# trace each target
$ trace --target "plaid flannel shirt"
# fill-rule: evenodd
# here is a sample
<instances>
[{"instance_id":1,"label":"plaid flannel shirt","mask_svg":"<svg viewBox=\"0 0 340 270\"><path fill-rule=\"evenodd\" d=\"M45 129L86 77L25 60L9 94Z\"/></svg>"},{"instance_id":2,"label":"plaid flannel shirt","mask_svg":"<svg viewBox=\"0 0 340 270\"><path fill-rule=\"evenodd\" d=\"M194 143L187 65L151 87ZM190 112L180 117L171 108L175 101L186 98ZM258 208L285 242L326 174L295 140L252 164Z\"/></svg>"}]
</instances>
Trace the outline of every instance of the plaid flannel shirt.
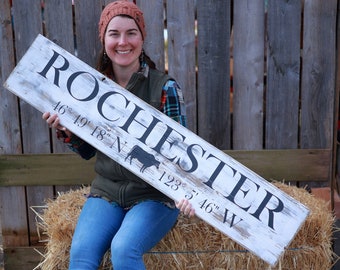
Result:
<instances>
[{"instance_id":1,"label":"plaid flannel shirt","mask_svg":"<svg viewBox=\"0 0 340 270\"><path fill-rule=\"evenodd\" d=\"M169 80L164 86L162 90L162 93L160 111L161 111L168 116L174 120L180 123L181 125L186 126L186 114L183 96L182 92L180 88L176 82L172 80Z\"/></svg>"}]
</instances>

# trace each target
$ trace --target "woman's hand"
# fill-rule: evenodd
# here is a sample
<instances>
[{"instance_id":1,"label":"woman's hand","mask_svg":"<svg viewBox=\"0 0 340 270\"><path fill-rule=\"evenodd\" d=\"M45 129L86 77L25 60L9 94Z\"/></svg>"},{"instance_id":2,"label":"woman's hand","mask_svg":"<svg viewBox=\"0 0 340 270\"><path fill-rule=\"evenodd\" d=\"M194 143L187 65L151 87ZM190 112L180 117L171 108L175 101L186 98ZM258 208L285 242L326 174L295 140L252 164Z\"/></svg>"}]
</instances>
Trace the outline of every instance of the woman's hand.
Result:
<instances>
[{"instance_id":1,"label":"woman's hand","mask_svg":"<svg viewBox=\"0 0 340 270\"><path fill-rule=\"evenodd\" d=\"M42 118L46 121L49 126L50 127L54 128L58 131L63 132L68 136L66 137L71 137L72 135L72 133L64 127L65 126L60 125L60 120L57 114L50 114L49 112L45 112L44 114L43 112Z\"/></svg>"},{"instance_id":2,"label":"woman's hand","mask_svg":"<svg viewBox=\"0 0 340 270\"><path fill-rule=\"evenodd\" d=\"M193 217L195 215L195 211L192 207L191 203L186 199L183 199L178 202L176 202L176 207L185 215L189 217Z\"/></svg>"}]
</instances>

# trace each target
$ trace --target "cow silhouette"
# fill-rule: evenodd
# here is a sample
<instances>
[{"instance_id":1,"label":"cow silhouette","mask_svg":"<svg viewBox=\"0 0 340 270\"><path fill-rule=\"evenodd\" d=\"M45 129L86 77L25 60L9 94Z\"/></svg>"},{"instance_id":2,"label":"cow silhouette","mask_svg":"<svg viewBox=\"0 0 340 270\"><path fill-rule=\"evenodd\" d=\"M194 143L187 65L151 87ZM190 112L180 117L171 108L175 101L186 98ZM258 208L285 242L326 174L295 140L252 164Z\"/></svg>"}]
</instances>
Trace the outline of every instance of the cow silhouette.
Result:
<instances>
[{"instance_id":1,"label":"cow silhouette","mask_svg":"<svg viewBox=\"0 0 340 270\"><path fill-rule=\"evenodd\" d=\"M142 162L142 168L141 166L140 172L144 172L145 169L149 167L154 166L158 169L159 169L160 162L157 160L156 159L152 154L148 153L139 146L137 145L136 144L128 154L125 159L125 161L129 159L130 165L135 157L141 164Z\"/></svg>"}]
</instances>

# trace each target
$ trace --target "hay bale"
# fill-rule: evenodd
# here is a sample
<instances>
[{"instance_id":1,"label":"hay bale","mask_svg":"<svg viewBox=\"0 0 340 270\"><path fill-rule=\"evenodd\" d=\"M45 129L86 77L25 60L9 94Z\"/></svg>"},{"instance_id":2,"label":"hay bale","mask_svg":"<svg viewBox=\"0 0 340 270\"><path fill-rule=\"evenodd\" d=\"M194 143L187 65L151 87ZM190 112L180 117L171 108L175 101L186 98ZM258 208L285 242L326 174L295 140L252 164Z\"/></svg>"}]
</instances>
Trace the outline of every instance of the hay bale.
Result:
<instances>
[{"instance_id":1,"label":"hay bale","mask_svg":"<svg viewBox=\"0 0 340 270\"><path fill-rule=\"evenodd\" d=\"M272 267L203 221L197 218L188 219L180 215L177 224L155 248L143 257L148 269L216 269L278 269L282 270L289 269L330 269L336 257L332 250L332 238L334 227L334 218L326 202L315 197L303 189L286 185L281 183L274 183L277 187L307 206L312 211L307 219L275 267ZM43 270L50 270L67 269L69 257L69 249L74 228L80 211L85 199L84 194L88 192L88 187L62 194L55 199L48 201L38 226L43 233L47 235L48 241L44 258L39 266ZM103 261L101 269L112 269L108 252Z\"/></svg>"},{"instance_id":2,"label":"hay bale","mask_svg":"<svg viewBox=\"0 0 340 270\"><path fill-rule=\"evenodd\" d=\"M47 236L48 241L46 245L46 251L44 255L44 260L39 265L40 269L59 270L63 270L68 269L69 255L69 251L72 237L80 211L86 199L84 195L88 190L88 188L84 188L74 191L72 190L66 193L62 193L54 200L48 200L45 209L39 218L39 222L37 224L37 228L43 233L38 233Z\"/></svg>"}]
</instances>

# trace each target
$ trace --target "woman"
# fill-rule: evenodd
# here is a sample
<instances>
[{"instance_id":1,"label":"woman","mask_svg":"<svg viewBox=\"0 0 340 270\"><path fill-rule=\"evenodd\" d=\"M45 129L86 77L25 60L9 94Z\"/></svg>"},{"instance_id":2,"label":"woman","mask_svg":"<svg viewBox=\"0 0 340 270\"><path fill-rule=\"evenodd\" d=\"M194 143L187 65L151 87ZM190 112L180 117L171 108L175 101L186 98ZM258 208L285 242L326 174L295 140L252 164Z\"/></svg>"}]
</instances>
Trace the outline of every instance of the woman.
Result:
<instances>
[{"instance_id":1,"label":"woman","mask_svg":"<svg viewBox=\"0 0 340 270\"><path fill-rule=\"evenodd\" d=\"M158 243L174 225L178 216L179 210L190 217L195 214L188 200L182 200L176 204L169 198L136 176L126 169L71 133L59 124L59 119L57 115L46 112L43 117L51 127L56 128L58 137L63 139L70 147L74 151L86 159L97 156L95 170L97 174L91 185L91 190L82 210L73 236L70 254L70 264L69 269L97 269L105 252L111 248L111 260L115 270L144 269L143 255ZM153 62L144 54L143 45L146 35L143 14L139 8L131 2L125 1L116 1L106 6L103 11L99 23L99 35L103 48L97 69L117 83L160 110L173 119L184 125L186 120L182 94L176 82L169 76L156 70Z\"/></svg>"}]
</instances>

